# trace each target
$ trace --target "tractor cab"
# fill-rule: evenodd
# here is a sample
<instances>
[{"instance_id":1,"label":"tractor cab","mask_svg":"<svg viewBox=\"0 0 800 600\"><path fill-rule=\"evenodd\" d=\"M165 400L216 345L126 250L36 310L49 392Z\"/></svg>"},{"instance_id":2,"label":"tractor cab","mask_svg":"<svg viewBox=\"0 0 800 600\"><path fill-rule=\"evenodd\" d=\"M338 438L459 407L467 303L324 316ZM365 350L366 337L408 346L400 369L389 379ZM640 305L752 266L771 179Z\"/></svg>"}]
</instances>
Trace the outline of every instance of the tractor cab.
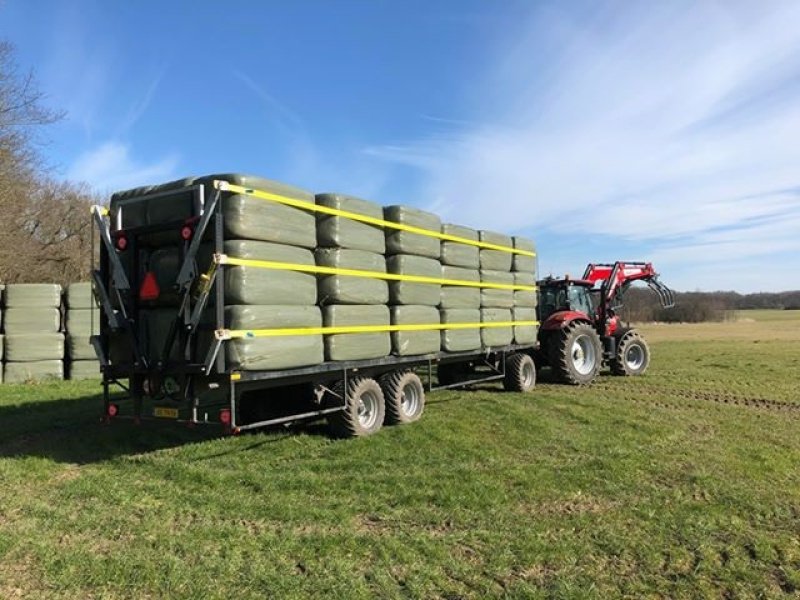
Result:
<instances>
[{"instance_id":1,"label":"tractor cab","mask_svg":"<svg viewBox=\"0 0 800 600\"><path fill-rule=\"evenodd\" d=\"M583 313L593 319L598 303L599 289L595 289L593 283L585 280L576 280L567 278L559 279L549 277L538 282L539 292L539 300L537 310L538 321L545 322L553 313L565 311L575 311Z\"/></svg>"}]
</instances>

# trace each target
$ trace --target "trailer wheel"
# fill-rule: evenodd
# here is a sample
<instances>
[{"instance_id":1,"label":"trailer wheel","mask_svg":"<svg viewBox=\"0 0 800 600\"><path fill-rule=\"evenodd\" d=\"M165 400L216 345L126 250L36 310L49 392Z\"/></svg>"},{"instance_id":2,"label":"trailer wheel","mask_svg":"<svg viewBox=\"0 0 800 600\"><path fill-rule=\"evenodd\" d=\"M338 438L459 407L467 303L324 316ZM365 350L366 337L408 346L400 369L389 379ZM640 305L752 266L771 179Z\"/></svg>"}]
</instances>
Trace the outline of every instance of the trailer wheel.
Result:
<instances>
[{"instance_id":1,"label":"trailer wheel","mask_svg":"<svg viewBox=\"0 0 800 600\"><path fill-rule=\"evenodd\" d=\"M635 330L630 330L621 338L617 346L617 351L615 357L611 362L611 371L614 375L625 376L634 376L641 375L647 370L650 360L650 353L648 344L642 336Z\"/></svg>"},{"instance_id":2,"label":"trailer wheel","mask_svg":"<svg viewBox=\"0 0 800 600\"><path fill-rule=\"evenodd\" d=\"M523 353L515 353L506 359L505 364L504 388L506 391L521 392L528 392L534 389L536 382L536 366L531 356Z\"/></svg>"},{"instance_id":3,"label":"trailer wheel","mask_svg":"<svg viewBox=\"0 0 800 600\"><path fill-rule=\"evenodd\" d=\"M601 365L602 355L602 347L598 334L589 323L579 321L568 324L561 332L560 337L555 338L553 349L555 356L552 366L559 379L566 383L574 385L586 385L591 383L596 379Z\"/></svg>"},{"instance_id":4,"label":"trailer wheel","mask_svg":"<svg viewBox=\"0 0 800 600\"><path fill-rule=\"evenodd\" d=\"M382 427L385 416L385 404L383 392L378 382L371 378L363 377L355 377L348 380L346 390L343 381L337 382L332 389L334 396L331 400L332 404L345 402L344 410L332 413L328 417L328 423L333 434L338 437L361 437L373 434Z\"/></svg>"},{"instance_id":5,"label":"trailer wheel","mask_svg":"<svg viewBox=\"0 0 800 600\"><path fill-rule=\"evenodd\" d=\"M418 375L411 370L395 371L382 376L379 381L384 394L386 419L386 424L404 424L414 422L421 417L424 409L425 397L424 387Z\"/></svg>"}]
</instances>

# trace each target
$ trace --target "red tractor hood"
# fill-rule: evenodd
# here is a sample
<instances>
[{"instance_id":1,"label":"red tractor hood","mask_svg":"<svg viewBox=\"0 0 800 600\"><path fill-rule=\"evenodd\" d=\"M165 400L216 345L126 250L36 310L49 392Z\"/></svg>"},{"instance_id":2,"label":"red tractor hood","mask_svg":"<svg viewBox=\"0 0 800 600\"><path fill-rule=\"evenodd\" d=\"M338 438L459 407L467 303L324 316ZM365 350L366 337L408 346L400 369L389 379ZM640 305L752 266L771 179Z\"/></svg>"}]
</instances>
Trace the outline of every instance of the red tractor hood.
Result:
<instances>
[{"instance_id":1,"label":"red tractor hood","mask_svg":"<svg viewBox=\"0 0 800 600\"><path fill-rule=\"evenodd\" d=\"M555 330L560 329L572 322L576 320L579 320L591 323L591 319L587 314L580 311L559 311L550 315L541 326L541 330Z\"/></svg>"}]
</instances>

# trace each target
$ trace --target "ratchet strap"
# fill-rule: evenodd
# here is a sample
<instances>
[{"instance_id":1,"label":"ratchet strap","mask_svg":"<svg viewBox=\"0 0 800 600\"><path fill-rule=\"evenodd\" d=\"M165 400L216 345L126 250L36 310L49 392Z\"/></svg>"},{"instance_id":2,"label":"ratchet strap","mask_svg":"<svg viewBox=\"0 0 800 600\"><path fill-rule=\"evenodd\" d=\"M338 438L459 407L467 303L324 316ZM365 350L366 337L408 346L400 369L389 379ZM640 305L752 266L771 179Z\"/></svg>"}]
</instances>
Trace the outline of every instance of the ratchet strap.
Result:
<instances>
[{"instance_id":1,"label":"ratchet strap","mask_svg":"<svg viewBox=\"0 0 800 600\"><path fill-rule=\"evenodd\" d=\"M216 189L237 194L245 195L327 215L342 217L380 227L393 229L453 242L509 253L533 257L537 253L526 250L469 239L400 223L397 223L352 212L329 207L302 200L291 198L271 192L250 188L219 180L215 180L214 185Z\"/></svg>"},{"instance_id":2,"label":"ratchet strap","mask_svg":"<svg viewBox=\"0 0 800 600\"><path fill-rule=\"evenodd\" d=\"M248 338L317 335L373 333L413 331L450 330L529 326L537 326L539 321L520 321L449 323L416 324L400 325L373 325L285 328L279 328L244 330L234 330L222 329L215 332L216 338L222 340Z\"/></svg>"},{"instance_id":3,"label":"ratchet strap","mask_svg":"<svg viewBox=\"0 0 800 600\"><path fill-rule=\"evenodd\" d=\"M447 279L423 276L387 273L378 271L339 268L265 260L247 259L232 257L223 254L214 256L216 263L228 265L280 270L287 270L326 275L340 275L398 281L455 286L483 288L506 290L535 291L537 286Z\"/></svg>"}]
</instances>

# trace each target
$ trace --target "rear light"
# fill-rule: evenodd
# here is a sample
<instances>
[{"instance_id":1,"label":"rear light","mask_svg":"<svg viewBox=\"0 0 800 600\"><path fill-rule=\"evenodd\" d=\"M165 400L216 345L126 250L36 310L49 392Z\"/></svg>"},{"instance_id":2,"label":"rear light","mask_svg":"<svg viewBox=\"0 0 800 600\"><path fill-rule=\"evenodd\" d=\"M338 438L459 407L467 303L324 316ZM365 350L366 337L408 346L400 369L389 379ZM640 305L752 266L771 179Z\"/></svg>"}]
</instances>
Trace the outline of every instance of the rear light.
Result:
<instances>
[{"instance_id":1,"label":"rear light","mask_svg":"<svg viewBox=\"0 0 800 600\"><path fill-rule=\"evenodd\" d=\"M189 241L192 237L194 233L194 228L196 224L199 220L199 217L192 217L185 221L180 233L182 240Z\"/></svg>"},{"instance_id":2,"label":"rear light","mask_svg":"<svg viewBox=\"0 0 800 600\"><path fill-rule=\"evenodd\" d=\"M114 418L113 417L117 416L119 409L118 405L112 403L108 405L107 412L108 417Z\"/></svg>"},{"instance_id":3,"label":"rear light","mask_svg":"<svg viewBox=\"0 0 800 600\"><path fill-rule=\"evenodd\" d=\"M144 301L155 300L160 296L160 290L155 275L152 271L148 271L145 275L139 290L139 298Z\"/></svg>"},{"instance_id":4,"label":"rear light","mask_svg":"<svg viewBox=\"0 0 800 600\"><path fill-rule=\"evenodd\" d=\"M228 426L231 424L232 418L231 409L221 409L219 413L219 420L223 425Z\"/></svg>"},{"instance_id":5,"label":"rear light","mask_svg":"<svg viewBox=\"0 0 800 600\"><path fill-rule=\"evenodd\" d=\"M125 251L128 246L128 241L126 233L123 231L119 231L114 233L115 241L115 247L120 251Z\"/></svg>"}]
</instances>

